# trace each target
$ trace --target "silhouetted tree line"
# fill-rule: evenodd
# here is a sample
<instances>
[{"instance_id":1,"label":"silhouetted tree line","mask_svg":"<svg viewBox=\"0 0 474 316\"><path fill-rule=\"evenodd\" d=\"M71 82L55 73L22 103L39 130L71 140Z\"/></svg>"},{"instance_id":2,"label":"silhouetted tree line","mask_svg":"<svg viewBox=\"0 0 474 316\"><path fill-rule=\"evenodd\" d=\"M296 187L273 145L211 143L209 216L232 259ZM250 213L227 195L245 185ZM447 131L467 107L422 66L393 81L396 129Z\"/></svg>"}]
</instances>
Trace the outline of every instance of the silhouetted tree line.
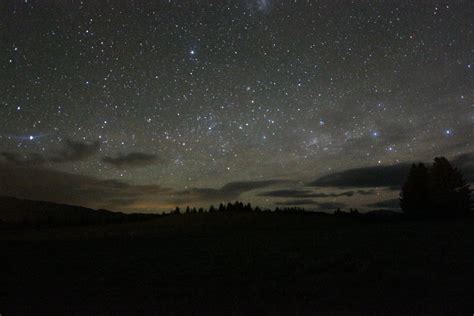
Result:
<instances>
[{"instance_id":1,"label":"silhouetted tree line","mask_svg":"<svg viewBox=\"0 0 474 316\"><path fill-rule=\"evenodd\" d=\"M360 215L362 214L356 209L350 208L348 212L342 211L339 207L333 214L338 217L356 217Z\"/></svg>"},{"instance_id":2,"label":"silhouetted tree line","mask_svg":"<svg viewBox=\"0 0 474 316\"><path fill-rule=\"evenodd\" d=\"M178 206L170 214L176 215L183 214L206 213L217 213L215 212L226 213L232 212L239 213L259 213L264 212L287 213L301 213L306 212L304 208L294 207L287 207L281 208L277 207L273 210L269 209L262 209L259 207L254 207L249 203L245 204L239 201L234 202L225 204L221 203L217 208L213 205L206 209L204 208L195 208L197 207L190 208L188 205L183 212Z\"/></svg>"},{"instance_id":3,"label":"silhouetted tree line","mask_svg":"<svg viewBox=\"0 0 474 316\"><path fill-rule=\"evenodd\" d=\"M430 168L426 167L423 163L413 164L400 194L400 205L402 210L409 216L422 218L431 217L457 217L464 216L470 213L471 208L470 201L470 196L471 190L460 171L452 166L446 158L442 157L436 157L433 164Z\"/></svg>"}]
</instances>

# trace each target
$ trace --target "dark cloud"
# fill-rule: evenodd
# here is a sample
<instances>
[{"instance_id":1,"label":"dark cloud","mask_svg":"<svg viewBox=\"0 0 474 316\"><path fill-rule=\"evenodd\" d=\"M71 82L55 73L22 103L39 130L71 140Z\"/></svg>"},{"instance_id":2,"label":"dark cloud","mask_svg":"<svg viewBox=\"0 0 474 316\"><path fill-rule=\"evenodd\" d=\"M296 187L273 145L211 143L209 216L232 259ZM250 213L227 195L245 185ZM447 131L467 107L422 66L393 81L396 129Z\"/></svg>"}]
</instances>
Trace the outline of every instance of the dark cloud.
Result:
<instances>
[{"instance_id":1,"label":"dark cloud","mask_svg":"<svg viewBox=\"0 0 474 316\"><path fill-rule=\"evenodd\" d=\"M168 194L172 194L173 190L156 185L135 185L116 180L102 180L94 177L69 173L45 168L19 165L5 164L0 163L0 195L31 199L36 200L42 200L60 203L79 205L94 208L105 208L113 210L121 210L125 209L132 204L144 203L151 208L160 209L160 198Z\"/></svg>"},{"instance_id":2,"label":"dark cloud","mask_svg":"<svg viewBox=\"0 0 474 316\"><path fill-rule=\"evenodd\" d=\"M241 194L245 192L265 187L281 184L288 183L288 180L274 179L269 180L255 181L250 181L230 182L223 186L220 190L224 192L235 193Z\"/></svg>"},{"instance_id":3,"label":"dark cloud","mask_svg":"<svg viewBox=\"0 0 474 316\"><path fill-rule=\"evenodd\" d=\"M466 180L471 183L474 183L474 152L469 152L460 155L454 158L452 162L463 174L464 175Z\"/></svg>"},{"instance_id":4,"label":"dark cloud","mask_svg":"<svg viewBox=\"0 0 474 316\"><path fill-rule=\"evenodd\" d=\"M293 207L300 206L309 206L311 209L316 210L334 210L334 209L347 207L347 205L343 203L337 202L318 202L311 199L295 199L293 200L282 201L275 203L275 204L279 206L286 206L290 207L295 206Z\"/></svg>"},{"instance_id":5,"label":"dark cloud","mask_svg":"<svg viewBox=\"0 0 474 316\"><path fill-rule=\"evenodd\" d=\"M369 207L380 208L385 208L396 209L400 208L400 201L397 197L396 199L391 199L377 202L366 205Z\"/></svg>"},{"instance_id":6,"label":"dark cloud","mask_svg":"<svg viewBox=\"0 0 474 316\"><path fill-rule=\"evenodd\" d=\"M371 195L375 193L375 190L365 190L359 189L361 190L356 190L355 192L360 195Z\"/></svg>"},{"instance_id":7,"label":"dark cloud","mask_svg":"<svg viewBox=\"0 0 474 316\"><path fill-rule=\"evenodd\" d=\"M2 152L1 154L0 152L0 157L2 157L4 161L11 164L20 165L39 165L44 163L48 161L41 155L39 154L30 154L26 156L21 155L17 153L9 152Z\"/></svg>"},{"instance_id":8,"label":"dark cloud","mask_svg":"<svg viewBox=\"0 0 474 316\"><path fill-rule=\"evenodd\" d=\"M351 197L357 194L364 195L369 195L375 192L372 190L358 190L346 191L338 193L329 193L315 192L307 190L277 190L273 191L265 192L259 194L259 196L272 197L298 198L318 198L341 197Z\"/></svg>"},{"instance_id":9,"label":"dark cloud","mask_svg":"<svg viewBox=\"0 0 474 316\"><path fill-rule=\"evenodd\" d=\"M100 148L100 144L98 141L91 143L78 142L70 140L66 140L63 144L63 147L59 151L48 154L40 154L34 153L25 155L21 155L17 153L9 152L3 152L0 154L5 162L17 165L40 165L46 163L63 163L80 161L85 160L98 152Z\"/></svg>"},{"instance_id":10,"label":"dark cloud","mask_svg":"<svg viewBox=\"0 0 474 316\"><path fill-rule=\"evenodd\" d=\"M71 162L84 160L96 154L100 150L100 145L99 141L97 141L92 143L88 143L78 142L70 140L66 140L65 144L63 149L57 153L52 155L49 159L49 161L54 162L62 163L67 162Z\"/></svg>"},{"instance_id":11,"label":"dark cloud","mask_svg":"<svg viewBox=\"0 0 474 316\"><path fill-rule=\"evenodd\" d=\"M275 203L275 205L288 206L294 206L313 205L319 205L319 203L318 202L311 199L293 199L295 200L280 201Z\"/></svg>"},{"instance_id":12,"label":"dark cloud","mask_svg":"<svg viewBox=\"0 0 474 316\"><path fill-rule=\"evenodd\" d=\"M391 187L396 188L401 187L406 178L410 167L410 163L402 163L389 166L379 166L356 168L330 174L322 177L308 184L308 186L327 187L338 187L342 188L351 187Z\"/></svg>"},{"instance_id":13,"label":"dark cloud","mask_svg":"<svg viewBox=\"0 0 474 316\"><path fill-rule=\"evenodd\" d=\"M128 210L153 211L169 210L178 204L190 203L204 205L210 202L221 201L230 201L237 198L242 194L257 189L289 182L286 180L274 180L239 182L231 182L218 189L208 188L198 188L182 191L160 186L156 184L142 185L137 185L114 179L101 179L91 176L73 174L40 166L24 165L18 165L7 163L0 163L0 195L77 205L93 208L103 208L113 210L130 211Z\"/></svg>"},{"instance_id":14,"label":"dark cloud","mask_svg":"<svg viewBox=\"0 0 474 316\"><path fill-rule=\"evenodd\" d=\"M291 182L287 180L271 179L272 180L254 181L231 182L218 189L210 188L194 188L189 190L181 191L180 194L176 201L183 203L194 201L229 201L238 198L241 194L258 189L275 185L283 184Z\"/></svg>"},{"instance_id":15,"label":"dark cloud","mask_svg":"<svg viewBox=\"0 0 474 316\"><path fill-rule=\"evenodd\" d=\"M373 187L389 187L395 189L399 189L405 180L410 168L411 163L400 163L395 165L375 166L350 169L344 171L338 172L323 176L316 180L308 184L308 186L325 187L337 187L341 188L356 187L364 188ZM460 169L463 173L468 181L474 182L474 153L470 152L456 156L451 160L452 164Z\"/></svg>"},{"instance_id":16,"label":"dark cloud","mask_svg":"<svg viewBox=\"0 0 474 316\"><path fill-rule=\"evenodd\" d=\"M144 153L134 152L125 155L121 155L116 157L105 156L102 160L103 162L107 163L119 168L125 168L142 167L154 164L160 161L156 155Z\"/></svg>"}]
</instances>

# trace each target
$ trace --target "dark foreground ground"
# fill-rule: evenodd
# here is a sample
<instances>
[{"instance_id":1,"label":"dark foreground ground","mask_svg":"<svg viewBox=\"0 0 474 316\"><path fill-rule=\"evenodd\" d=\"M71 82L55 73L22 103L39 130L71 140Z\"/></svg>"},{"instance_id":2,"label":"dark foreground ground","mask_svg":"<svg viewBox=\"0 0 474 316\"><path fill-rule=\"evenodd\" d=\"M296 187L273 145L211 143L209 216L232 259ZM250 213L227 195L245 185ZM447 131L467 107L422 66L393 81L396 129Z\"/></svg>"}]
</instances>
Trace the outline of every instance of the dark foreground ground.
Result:
<instances>
[{"instance_id":1,"label":"dark foreground ground","mask_svg":"<svg viewBox=\"0 0 474 316\"><path fill-rule=\"evenodd\" d=\"M330 313L335 314L427 314L472 315L474 311L474 220L417 222L365 223L350 219L292 214L194 214L162 218L148 222L81 227L5 230L0 231L0 315L77 314L114 314L200 315L279 314L298 315Z\"/></svg>"}]
</instances>

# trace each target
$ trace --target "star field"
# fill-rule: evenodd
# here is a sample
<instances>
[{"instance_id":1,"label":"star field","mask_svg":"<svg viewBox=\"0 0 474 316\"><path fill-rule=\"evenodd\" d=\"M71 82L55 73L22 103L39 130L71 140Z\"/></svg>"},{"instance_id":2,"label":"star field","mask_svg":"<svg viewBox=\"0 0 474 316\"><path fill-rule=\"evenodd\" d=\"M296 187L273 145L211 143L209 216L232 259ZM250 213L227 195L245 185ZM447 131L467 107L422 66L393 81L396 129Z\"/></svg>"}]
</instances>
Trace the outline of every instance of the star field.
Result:
<instances>
[{"instance_id":1,"label":"star field","mask_svg":"<svg viewBox=\"0 0 474 316\"><path fill-rule=\"evenodd\" d=\"M20 169L38 169L92 178L99 183L114 181L130 188L148 188L145 194L125 192L129 204L114 203L122 197L115 190L108 201L76 199L72 202L89 206L152 211L165 209L177 204L206 205L236 198L271 207L284 200L261 192L280 189L305 190L307 183L331 173L371 166L390 166L417 161L430 161L435 155L453 158L473 152L474 112L474 5L471 1L279 1L275 0L197 1L13 1L2 3L0 23L0 163ZM374 186L370 194L356 193L339 196L341 188L331 187L309 188L330 196L294 204L312 205L343 204L358 207L396 196L398 192ZM254 184L245 190L222 193L233 182ZM18 195L31 195L33 190L16 188L5 187L5 191ZM44 199L67 201L66 197L48 197ZM210 190L220 191L217 195L202 194Z\"/></svg>"}]
</instances>

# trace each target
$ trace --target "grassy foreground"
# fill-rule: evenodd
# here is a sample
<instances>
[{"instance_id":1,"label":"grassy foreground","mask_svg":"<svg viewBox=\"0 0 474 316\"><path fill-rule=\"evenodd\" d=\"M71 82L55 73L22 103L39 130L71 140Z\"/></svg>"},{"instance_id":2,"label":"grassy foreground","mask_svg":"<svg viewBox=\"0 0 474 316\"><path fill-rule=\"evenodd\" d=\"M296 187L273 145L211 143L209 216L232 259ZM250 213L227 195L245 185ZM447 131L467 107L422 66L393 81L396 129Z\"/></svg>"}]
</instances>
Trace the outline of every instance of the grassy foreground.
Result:
<instances>
[{"instance_id":1,"label":"grassy foreground","mask_svg":"<svg viewBox=\"0 0 474 316\"><path fill-rule=\"evenodd\" d=\"M74 314L140 314L179 315L278 314L299 315L329 313L352 314L453 314L468 315L474 314L474 220L415 222L360 222L355 220L304 214L215 214L172 216L146 222L103 225L99 226L6 230L0 231L0 247L2 254L0 266L0 311L1 315Z\"/></svg>"}]
</instances>

